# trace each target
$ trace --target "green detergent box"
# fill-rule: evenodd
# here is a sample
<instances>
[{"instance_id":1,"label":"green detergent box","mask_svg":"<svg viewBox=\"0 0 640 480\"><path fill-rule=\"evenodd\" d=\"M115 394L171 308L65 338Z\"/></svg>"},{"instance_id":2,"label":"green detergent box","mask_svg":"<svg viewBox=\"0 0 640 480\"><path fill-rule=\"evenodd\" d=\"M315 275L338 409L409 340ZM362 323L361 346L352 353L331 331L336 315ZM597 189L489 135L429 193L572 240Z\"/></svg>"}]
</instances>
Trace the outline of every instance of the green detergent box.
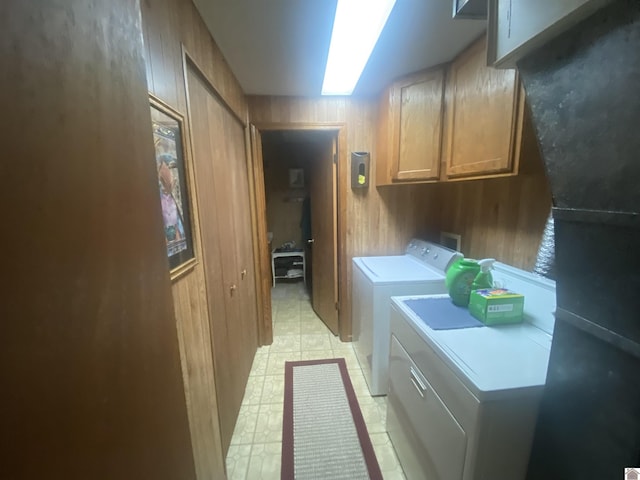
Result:
<instances>
[{"instance_id":1,"label":"green detergent box","mask_svg":"<svg viewBox=\"0 0 640 480\"><path fill-rule=\"evenodd\" d=\"M484 289L473 290L470 295L469 310L472 315L486 325L494 325L521 322L523 318L524 296L520 294L504 289L496 288Z\"/></svg>"}]
</instances>

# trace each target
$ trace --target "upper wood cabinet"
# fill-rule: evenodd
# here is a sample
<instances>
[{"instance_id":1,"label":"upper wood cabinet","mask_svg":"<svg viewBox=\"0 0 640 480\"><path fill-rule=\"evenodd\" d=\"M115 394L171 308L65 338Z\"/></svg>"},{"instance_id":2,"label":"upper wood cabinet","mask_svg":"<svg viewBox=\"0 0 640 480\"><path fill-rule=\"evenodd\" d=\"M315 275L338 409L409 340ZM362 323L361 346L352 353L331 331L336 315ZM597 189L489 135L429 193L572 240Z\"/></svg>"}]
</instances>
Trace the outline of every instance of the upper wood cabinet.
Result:
<instances>
[{"instance_id":1,"label":"upper wood cabinet","mask_svg":"<svg viewBox=\"0 0 640 480\"><path fill-rule=\"evenodd\" d=\"M486 66L486 41L484 36L464 52L451 64L447 87L446 102L446 127L444 147L445 173L447 178L482 176L512 172L517 174L517 164L522 124L524 94L521 95L518 76L516 70L498 70Z\"/></svg>"},{"instance_id":2,"label":"upper wood cabinet","mask_svg":"<svg viewBox=\"0 0 640 480\"><path fill-rule=\"evenodd\" d=\"M420 183L511 175L518 174L524 107L524 97L516 70L497 70L486 66L486 41L484 37L474 43L450 64L408 76L394 82L383 94L379 108L378 129L378 146L376 158L376 186L407 183Z\"/></svg>"},{"instance_id":3,"label":"upper wood cabinet","mask_svg":"<svg viewBox=\"0 0 640 480\"><path fill-rule=\"evenodd\" d=\"M385 92L380 105L379 116L379 136L376 181L377 185L386 185L396 182L437 180L440 175L441 148L444 104L444 84L445 72L443 66L406 77L393 83Z\"/></svg>"}]
</instances>

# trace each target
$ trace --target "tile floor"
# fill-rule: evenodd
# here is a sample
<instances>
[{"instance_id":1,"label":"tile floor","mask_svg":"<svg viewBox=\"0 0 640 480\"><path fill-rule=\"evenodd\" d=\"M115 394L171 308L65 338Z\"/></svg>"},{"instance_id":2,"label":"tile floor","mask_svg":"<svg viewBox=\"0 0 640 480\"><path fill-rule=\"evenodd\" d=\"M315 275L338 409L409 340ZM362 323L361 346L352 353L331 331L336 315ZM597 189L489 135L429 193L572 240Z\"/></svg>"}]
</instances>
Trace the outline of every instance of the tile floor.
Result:
<instances>
[{"instance_id":1,"label":"tile floor","mask_svg":"<svg viewBox=\"0 0 640 480\"><path fill-rule=\"evenodd\" d=\"M405 478L385 429L386 411L386 397L371 397L350 343L343 343L329 331L313 311L307 294L302 282L290 283L279 283L272 291L274 341L272 345L259 348L256 354L240 413L237 421L226 461L229 480L263 480L280 479L281 448L284 388L284 362L288 360L305 360L341 357L345 358L351 380L359 402L384 479L401 479Z\"/></svg>"}]
</instances>

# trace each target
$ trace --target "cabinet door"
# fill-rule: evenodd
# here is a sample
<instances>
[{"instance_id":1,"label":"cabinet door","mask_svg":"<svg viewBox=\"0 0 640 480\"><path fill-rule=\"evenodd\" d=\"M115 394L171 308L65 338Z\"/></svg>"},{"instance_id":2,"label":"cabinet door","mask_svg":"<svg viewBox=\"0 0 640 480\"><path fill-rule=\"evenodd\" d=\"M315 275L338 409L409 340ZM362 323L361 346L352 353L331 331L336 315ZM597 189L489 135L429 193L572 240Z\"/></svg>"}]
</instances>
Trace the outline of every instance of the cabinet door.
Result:
<instances>
[{"instance_id":1,"label":"cabinet door","mask_svg":"<svg viewBox=\"0 0 640 480\"><path fill-rule=\"evenodd\" d=\"M521 123L522 110L519 106L518 76L515 70L497 70L486 66L486 39L482 38L474 44L454 61L451 67L448 85L447 134L446 173L448 177L461 177L503 173L513 171L517 135Z\"/></svg>"},{"instance_id":2,"label":"cabinet door","mask_svg":"<svg viewBox=\"0 0 640 480\"><path fill-rule=\"evenodd\" d=\"M444 106L444 66L443 66L409 76L397 81L386 89L381 99L378 115L378 140L376 166L376 182L377 186L405 182L420 182L437 180L440 172Z\"/></svg>"},{"instance_id":3,"label":"cabinet door","mask_svg":"<svg viewBox=\"0 0 640 480\"><path fill-rule=\"evenodd\" d=\"M399 110L395 121L399 128L397 151L395 158L393 177L398 180L434 180L438 178L441 152L444 82L444 68L438 68L409 78L397 84L395 94L399 96Z\"/></svg>"}]
</instances>

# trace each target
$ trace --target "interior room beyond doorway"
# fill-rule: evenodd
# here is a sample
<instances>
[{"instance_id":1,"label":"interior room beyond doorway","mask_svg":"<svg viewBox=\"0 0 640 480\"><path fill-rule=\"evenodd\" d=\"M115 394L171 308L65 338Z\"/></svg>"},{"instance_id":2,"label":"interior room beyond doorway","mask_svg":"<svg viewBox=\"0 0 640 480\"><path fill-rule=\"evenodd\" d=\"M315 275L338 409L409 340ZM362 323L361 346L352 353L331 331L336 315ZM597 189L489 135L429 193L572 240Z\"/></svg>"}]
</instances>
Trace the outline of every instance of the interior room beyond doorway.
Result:
<instances>
[{"instance_id":1,"label":"interior room beyond doorway","mask_svg":"<svg viewBox=\"0 0 640 480\"><path fill-rule=\"evenodd\" d=\"M262 152L266 207L266 216L273 283L289 283L300 282L306 285L312 300L313 309L334 334L338 334L337 291L337 172L334 160L337 149L337 132L324 130L273 130L262 132Z\"/></svg>"}]
</instances>

